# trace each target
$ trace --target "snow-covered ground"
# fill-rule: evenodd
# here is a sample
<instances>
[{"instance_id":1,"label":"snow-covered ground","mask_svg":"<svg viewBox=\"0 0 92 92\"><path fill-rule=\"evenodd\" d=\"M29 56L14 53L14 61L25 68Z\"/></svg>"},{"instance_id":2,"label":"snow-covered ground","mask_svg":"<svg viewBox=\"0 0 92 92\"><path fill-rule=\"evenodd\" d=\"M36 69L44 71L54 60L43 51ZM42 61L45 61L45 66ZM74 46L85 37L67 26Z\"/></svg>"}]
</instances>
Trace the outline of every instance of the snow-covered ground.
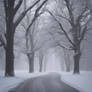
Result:
<instances>
[{"instance_id":1,"label":"snow-covered ground","mask_svg":"<svg viewBox=\"0 0 92 92\"><path fill-rule=\"evenodd\" d=\"M92 92L92 72L81 72L80 75L72 75L72 73L63 73L62 76L62 80L66 83L75 88L82 92Z\"/></svg>"},{"instance_id":2,"label":"snow-covered ground","mask_svg":"<svg viewBox=\"0 0 92 92\"><path fill-rule=\"evenodd\" d=\"M81 74L79 75L72 75L72 73L68 73L62 72L63 73L58 72L61 74L61 78L64 82L73 87L77 89L82 92L92 92L92 72L81 72ZM0 92L7 92L8 89L9 91L9 89L14 87L23 81L28 78L30 78L38 76L45 74L48 74L46 73L41 73L43 74L39 73L30 74L26 72L20 72L22 73L18 72L17 72L15 77L8 77L8 78L1 76L3 73L1 74L0 72Z\"/></svg>"}]
</instances>

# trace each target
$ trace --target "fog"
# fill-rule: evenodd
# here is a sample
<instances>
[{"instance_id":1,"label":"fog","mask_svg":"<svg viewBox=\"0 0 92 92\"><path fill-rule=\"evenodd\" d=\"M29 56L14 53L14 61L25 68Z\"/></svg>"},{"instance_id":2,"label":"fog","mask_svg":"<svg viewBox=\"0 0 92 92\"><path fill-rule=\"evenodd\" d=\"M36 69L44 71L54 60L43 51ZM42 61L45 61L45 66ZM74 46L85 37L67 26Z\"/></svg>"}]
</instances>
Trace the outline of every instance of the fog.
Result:
<instances>
[{"instance_id":1,"label":"fog","mask_svg":"<svg viewBox=\"0 0 92 92\"><path fill-rule=\"evenodd\" d=\"M37 51L35 51L34 60L34 67L35 71L39 71L39 55L38 53L40 52L44 54L43 58L43 70L42 70L43 72L45 68L44 67L46 67L46 70L44 71L66 71L65 58L64 52L63 49L58 46L57 45L57 40L62 45L63 43L67 48L70 44L64 36L65 35L60 35L56 32L59 31L60 31L60 29L57 22L53 18L49 13L45 12L37 19L31 27L30 30L29 35L28 45L29 45L27 50L26 45L26 34L25 27L26 29L28 24L27 17L29 20L29 24L31 20L32 22L33 15L35 10L37 6L33 8L32 11L28 12L27 16L25 16L25 17L22 21L18 26L16 29L14 36L14 69L20 71L28 71L29 67L29 62L26 51L27 52L30 52L32 45L31 47L30 41L31 37L30 35L32 35L33 42L33 46L34 46L33 50L37 49ZM91 32L87 33L85 38L82 43L81 53L82 53L80 60L80 70L87 70L91 71L92 69L92 36L92 32L90 31ZM49 1L47 4L47 6L44 6L42 9L44 12L45 8L48 9L53 12L54 15L57 9L60 13L59 6L58 9L55 1ZM5 51L3 47L0 47L0 70L5 70ZM0 22L0 34L2 34L2 30L4 33L5 27L5 21L1 19L4 19L0 17L0 21L3 21L2 23ZM62 18L60 22L62 22L64 28L69 31L70 27L71 28L69 23L68 23L63 19ZM74 54L71 50L69 56L69 57L71 64L71 69L72 71L74 67L73 56ZM15 18L16 20L23 10L23 6L24 8L23 4L22 6L19 10ZM3 3L0 3L1 4L0 8L1 6L0 14L4 14L2 15L5 16L4 12L4 8ZM62 7L60 9L63 7L63 12L64 12L69 16L68 14L67 7L66 8L63 4L63 2L60 3L62 3ZM33 1L31 2L27 2L26 4L26 8L27 8L31 5L29 4L34 2ZM72 40L72 38L69 32L69 36ZM51 33L55 35L52 37ZM79 4L76 5L77 8L77 5L81 5ZM78 12L80 11L75 10ZM90 25L88 26L91 26L91 22ZM76 15L77 14L73 15L76 16ZM33 33L31 31L32 29ZM38 49L39 48L41 49Z\"/></svg>"}]
</instances>

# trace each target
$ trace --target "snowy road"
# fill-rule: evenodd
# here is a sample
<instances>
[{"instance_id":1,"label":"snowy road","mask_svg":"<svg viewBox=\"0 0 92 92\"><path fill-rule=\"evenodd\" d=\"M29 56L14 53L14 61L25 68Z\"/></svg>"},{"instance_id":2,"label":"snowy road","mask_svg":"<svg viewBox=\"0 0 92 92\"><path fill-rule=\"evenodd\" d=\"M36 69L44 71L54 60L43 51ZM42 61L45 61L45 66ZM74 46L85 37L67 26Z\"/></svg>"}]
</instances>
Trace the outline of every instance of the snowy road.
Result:
<instances>
[{"instance_id":1,"label":"snowy road","mask_svg":"<svg viewBox=\"0 0 92 92\"><path fill-rule=\"evenodd\" d=\"M39 76L34 78L28 79L23 82L18 86L10 91L8 92L79 92L79 91L73 88L61 81L61 76L58 74L54 73L50 73L50 74Z\"/></svg>"},{"instance_id":2,"label":"snowy road","mask_svg":"<svg viewBox=\"0 0 92 92\"><path fill-rule=\"evenodd\" d=\"M86 72L81 72L81 74L79 75L73 75L72 72L68 73L64 72L60 72L61 78L62 81L74 88L79 90L81 92L92 92L92 72L90 71L91 72L84 71ZM0 92L9 92L6 90L8 90L15 87L20 83L29 78L33 78L44 75L49 74L47 73L36 73L30 74L27 72L23 72L25 71L21 72L16 72L16 76L14 77L4 77L0 71ZM54 82L57 81L56 79ZM37 85L40 83L36 84Z\"/></svg>"}]
</instances>

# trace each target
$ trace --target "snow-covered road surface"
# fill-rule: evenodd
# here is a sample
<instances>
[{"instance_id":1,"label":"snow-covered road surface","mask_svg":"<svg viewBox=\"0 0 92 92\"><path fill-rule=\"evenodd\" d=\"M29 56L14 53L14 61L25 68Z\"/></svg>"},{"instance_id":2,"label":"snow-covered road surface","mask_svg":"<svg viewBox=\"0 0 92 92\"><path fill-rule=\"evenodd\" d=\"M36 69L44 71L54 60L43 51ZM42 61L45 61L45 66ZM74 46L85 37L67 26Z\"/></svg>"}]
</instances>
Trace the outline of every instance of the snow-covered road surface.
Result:
<instances>
[{"instance_id":1,"label":"snow-covered road surface","mask_svg":"<svg viewBox=\"0 0 92 92\"><path fill-rule=\"evenodd\" d=\"M28 79L23 82L16 87L10 90L9 92L79 92L79 91L72 87L71 87L63 82L61 80L61 75L56 73L49 73L49 74L36 77Z\"/></svg>"},{"instance_id":2,"label":"snow-covered road surface","mask_svg":"<svg viewBox=\"0 0 92 92\"><path fill-rule=\"evenodd\" d=\"M61 78L64 82L72 87L76 88L77 89L82 92L92 92L92 72L81 72L81 74L79 75L72 75L72 73L68 73L62 72L64 73L60 73L62 77ZM16 77L8 77L8 78L1 76L3 74L0 73L0 92L7 92L7 90L8 90L15 87L20 83L24 81L26 79L36 77L38 76L48 74L46 73L41 73L43 74L39 73L30 74L26 72L17 72L16 75Z\"/></svg>"}]
</instances>

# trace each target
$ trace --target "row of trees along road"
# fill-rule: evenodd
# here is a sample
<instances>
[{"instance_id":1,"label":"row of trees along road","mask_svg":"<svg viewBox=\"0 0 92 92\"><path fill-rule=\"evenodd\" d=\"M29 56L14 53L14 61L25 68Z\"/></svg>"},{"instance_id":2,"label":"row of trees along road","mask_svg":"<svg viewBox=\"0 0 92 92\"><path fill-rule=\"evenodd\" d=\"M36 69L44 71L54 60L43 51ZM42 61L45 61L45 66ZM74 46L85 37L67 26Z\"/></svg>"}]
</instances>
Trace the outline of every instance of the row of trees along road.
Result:
<instances>
[{"instance_id":1,"label":"row of trees along road","mask_svg":"<svg viewBox=\"0 0 92 92\"><path fill-rule=\"evenodd\" d=\"M26 33L25 35L26 41L26 46L27 52L25 52L28 58L29 64L29 72L33 72L34 70L34 60L35 52L41 48L41 46L37 46L39 47L35 46L36 44L36 42L34 42L35 34L35 27L37 27L37 23L36 23L39 16L40 16L44 13L43 9L44 9L43 5L44 7L44 4L48 1L46 0L41 3L36 5L37 10L36 8L35 13L30 11L30 12L26 14L26 19L24 20L25 21L20 24L23 26L23 27ZM25 0L24 5L24 12L27 8L27 0ZM26 21L26 25L25 23Z\"/></svg>"},{"instance_id":2,"label":"row of trees along road","mask_svg":"<svg viewBox=\"0 0 92 92\"><path fill-rule=\"evenodd\" d=\"M23 6L23 2L25 1L21 0L17 0L19 1L15 0L3 0L2 3L3 1L5 12L6 29L5 35L6 41L6 45L5 42L4 43L2 39L1 41L1 45L4 47L6 56L6 61L5 72L5 76L14 76L14 36L16 29L21 22L29 11L33 9L39 2L40 4L40 0L37 0L32 3L29 7L30 8L28 8L21 12L21 14L16 18L17 13L21 6ZM43 5L48 1L46 0L42 2L35 10L34 16L31 22L28 26L26 30L28 34L28 32L33 23L36 19L38 16L38 14ZM32 72L33 70L34 69L30 70ZM30 60L31 64L32 64L32 63Z\"/></svg>"},{"instance_id":3,"label":"row of trees along road","mask_svg":"<svg viewBox=\"0 0 92 92\"><path fill-rule=\"evenodd\" d=\"M22 25L26 33L26 44L27 52L26 52L29 62L29 72L33 72L34 70L34 59L35 51L42 47L35 48L35 44L33 40L34 38L34 29L30 29L30 27L34 28L36 21L40 15L46 12L52 17L55 22L57 26L60 30L56 30L56 32L54 33L53 34L57 33L62 37L64 35L67 40L66 43L68 42L68 44L70 45L66 46L62 44L61 45L61 41L56 42L57 46L61 46L60 47L68 50L72 50L74 54L73 59L74 57L74 73L79 73L79 66L80 58L82 53L81 51L82 43L85 38L87 33L90 29L89 25L91 20L91 11L89 6L87 5L89 4L88 1L84 0L56 0L54 1L52 0L51 3L45 3L49 0L39 1L41 0L36 0L33 2L31 4L28 8L27 6L27 0L2 0L2 1L4 5L5 16L6 30L4 36L5 40L2 39L2 37L0 37L0 46L3 46L5 50L6 61L5 70L5 76L14 76L14 37L16 29L19 25L20 24ZM38 56L41 58L39 58L41 62L39 64L41 67L40 66L40 71L42 71L42 66L43 61L42 60L44 56L43 57L43 52L41 52L42 56ZM56 5L54 7L53 9L46 7L47 4L47 6L52 3ZM18 12L22 6L23 8L21 13ZM43 7L45 4L45 9L43 9ZM27 23L25 26L25 22L24 24L25 21ZM52 35L53 37L52 33L50 33ZM34 12L31 11L33 10ZM25 19L26 16L26 21ZM32 18L31 20L29 19ZM24 20L24 22L22 21ZM31 46L31 50L30 48Z\"/></svg>"},{"instance_id":4,"label":"row of trees along road","mask_svg":"<svg viewBox=\"0 0 92 92\"><path fill-rule=\"evenodd\" d=\"M57 31L56 29L57 33L61 36L64 35L66 37L67 41L70 45L69 47L69 45L65 46L59 42L56 42L58 43L56 44L62 48L70 50L72 50L74 54L74 74L77 73L79 73L79 66L80 58L82 53L81 51L82 43L85 38L87 33L90 29L89 26L91 19L91 12L88 6L88 2L87 4L88 1L84 0L78 0L80 1L76 0L57 0L55 1L57 5L56 6L54 10L55 11L48 9L45 10L52 16L53 20L55 20L56 21L58 25L61 30ZM49 34L53 35L52 33Z\"/></svg>"}]
</instances>

